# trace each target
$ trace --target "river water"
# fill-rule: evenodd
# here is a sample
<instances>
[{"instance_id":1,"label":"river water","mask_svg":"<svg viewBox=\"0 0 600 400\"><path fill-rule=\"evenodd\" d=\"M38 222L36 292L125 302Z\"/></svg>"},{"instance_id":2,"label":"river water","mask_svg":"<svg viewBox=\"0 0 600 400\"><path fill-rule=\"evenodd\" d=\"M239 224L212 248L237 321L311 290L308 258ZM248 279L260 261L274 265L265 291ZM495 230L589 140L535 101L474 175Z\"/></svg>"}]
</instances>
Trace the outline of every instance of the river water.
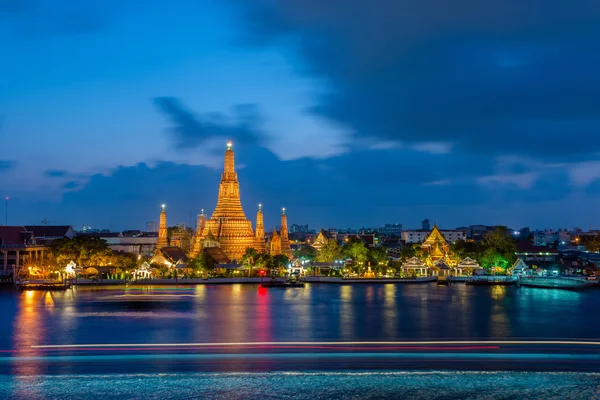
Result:
<instances>
[{"instance_id":1,"label":"river water","mask_svg":"<svg viewBox=\"0 0 600 400\"><path fill-rule=\"evenodd\" d=\"M590 398L596 396L600 367L599 347L548 345L538 346L499 344L494 342L542 340L597 340L600 336L600 290L576 291L495 286L478 288L458 283L449 287L432 284L307 284L304 288L266 289L252 284L144 287L81 287L61 292L0 290L0 398L37 398L73 398L95 394L125 398L207 398L216 397L239 398L240 393L259 397L330 398L337 397L358 398L377 397L466 398L468 393L503 399L527 389L544 390L543 398ZM500 390L497 397L484 392L486 386ZM442 394L434 389L446 387ZM343 347L331 342L344 342Z\"/></svg>"}]
</instances>

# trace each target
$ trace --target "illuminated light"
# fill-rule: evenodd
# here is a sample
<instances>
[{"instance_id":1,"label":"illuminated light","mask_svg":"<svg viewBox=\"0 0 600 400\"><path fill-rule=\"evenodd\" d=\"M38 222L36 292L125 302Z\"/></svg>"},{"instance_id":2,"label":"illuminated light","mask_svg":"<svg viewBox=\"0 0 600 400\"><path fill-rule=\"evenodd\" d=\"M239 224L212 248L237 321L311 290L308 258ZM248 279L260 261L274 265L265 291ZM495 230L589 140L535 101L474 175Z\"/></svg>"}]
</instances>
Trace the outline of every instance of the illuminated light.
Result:
<instances>
[{"instance_id":1,"label":"illuminated light","mask_svg":"<svg viewBox=\"0 0 600 400\"><path fill-rule=\"evenodd\" d=\"M227 148L230 149L232 148L232 143L233 142L229 141L227 143Z\"/></svg>"},{"instance_id":2,"label":"illuminated light","mask_svg":"<svg viewBox=\"0 0 600 400\"><path fill-rule=\"evenodd\" d=\"M163 204L160 206L164 209L166 206L167 205Z\"/></svg>"},{"instance_id":3,"label":"illuminated light","mask_svg":"<svg viewBox=\"0 0 600 400\"><path fill-rule=\"evenodd\" d=\"M532 340L500 340L498 341L341 341L337 342L333 341L324 341L304 342L300 341L264 342L217 342L195 343L165 343L151 344L147 343L139 344L126 343L122 344L73 344L51 345L32 345L31 348L40 349L57 349L80 348L141 347L223 347L256 346L301 346L324 345L330 346L357 345L458 345L570 345L579 345L600 346L600 341L596 341L542 340L538 341ZM345 286L345 288L351 288L351 286Z\"/></svg>"}]
</instances>

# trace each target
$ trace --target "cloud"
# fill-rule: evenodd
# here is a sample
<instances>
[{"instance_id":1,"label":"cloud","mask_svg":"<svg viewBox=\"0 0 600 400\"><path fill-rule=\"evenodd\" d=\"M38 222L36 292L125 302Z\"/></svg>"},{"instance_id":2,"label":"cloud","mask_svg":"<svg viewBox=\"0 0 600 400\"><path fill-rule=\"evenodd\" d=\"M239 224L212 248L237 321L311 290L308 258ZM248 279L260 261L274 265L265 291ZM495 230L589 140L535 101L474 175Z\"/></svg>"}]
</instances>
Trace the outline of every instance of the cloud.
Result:
<instances>
[{"instance_id":1,"label":"cloud","mask_svg":"<svg viewBox=\"0 0 600 400\"><path fill-rule=\"evenodd\" d=\"M179 99L171 97L159 97L154 99L154 103L163 114L170 119L174 126L169 129L175 147L179 149L191 149L203 146L211 140L216 138L226 140L230 139L241 145L250 145L258 143L263 136L261 129L262 118L259 113L257 106L252 104L243 104L237 105L232 109L233 116L225 115L220 113L196 114L186 109Z\"/></svg>"},{"instance_id":2,"label":"cloud","mask_svg":"<svg viewBox=\"0 0 600 400\"><path fill-rule=\"evenodd\" d=\"M15 168L17 164L15 161L7 160L0 160L0 172L7 171Z\"/></svg>"},{"instance_id":3,"label":"cloud","mask_svg":"<svg viewBox=\"0 0 600 400\"><path fill-rule=\"evenodd\" d=\"M79 187L80 183L76 181L68 181L62 186L66 189L74 189L78 187Z\"/></svg>"},{"instance_id":4,"label":"cloud","mask_svg":"<svg viewBox=\"0 0 600 400\"><path fill-rule=\"evenodd\" d=\"M464 154L524 154L543 161L593 159L600 150L600 82L597 72L600 67L600 53L593 50L600 39L600 4L592 0L583 0L568 5L558 0L512 0L487 2L430 0L418 2L342 0L274 0L250 2L235 1L244 12L245 34L251 45L286 46L301 61L299 71L326 82L322 95L314 104L312 111L351 129L357 136L411 143L420 146L425 142L450 144L453 151Z\"/></svg>"},{"instance_id":5,"label":"cloud","mask_svg":"<svg viewBox=\"0 0 600 400\"><path fill-rule=\"evenodd\" d=\"M17 32L30 38L44 39L52 35L85 35L105 31L110 25L115 11L115 7L118 3L112 1L104 2L102 6L96 5L92 2L57 2L38 0L0 0L0 23L13 28Z\"/></svg>"},{"instance_id":6,"label":"cloud","mask_svg":"<svg viewBox=\"0 0 600 400\"><path fill-rule=\"evenodd\" d=\"M53 178L61 178L67 176L67 171L63 170L47 170L42 173L45 175L45 176Z\"/></svg>"}]
</instances>

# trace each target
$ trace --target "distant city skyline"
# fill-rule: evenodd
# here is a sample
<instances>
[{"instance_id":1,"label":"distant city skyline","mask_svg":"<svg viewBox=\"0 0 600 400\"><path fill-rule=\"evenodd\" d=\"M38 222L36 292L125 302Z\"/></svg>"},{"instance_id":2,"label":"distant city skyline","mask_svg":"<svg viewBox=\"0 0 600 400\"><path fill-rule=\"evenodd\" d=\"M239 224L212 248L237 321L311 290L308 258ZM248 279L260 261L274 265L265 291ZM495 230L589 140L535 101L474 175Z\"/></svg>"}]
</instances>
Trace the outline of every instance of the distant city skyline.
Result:
<instances>
[{"instance_id":1,"label":"distant city skyline","mask_svg":"<svg viewBox=\"0 0 600 400\"><path fill-rule=\"evenodd\" d=\"M247 218L253 220L258 202L264 204L265 227L276 225L281 207L288 208L290 221L315 227L380 226L394 221L416 229L425 217L445 227L478 224L518 227L600 227L600 78L600 54L594 50L600 37L600 9L592 2L575 2L566 9L558 2L545 3L543 12L534 13L519 0L509 0L480 4L458 0L450 7L432 7L424 3L346 1L344 13L337 12L338 2L283 0L248 2L233 0L185 0L167 3L106 0L102 2L11 2L0 4L0 36L12 38L0 44L0 50L9 62L0 63L0 76L6 77L0 92L0 196L9 197L8 224L52 223L99 226L115 230L141 228L156 217L163 202L169 205L169 220L175 223L193 221L202 208L210 215L214 209L225 141L232 140L236 149L242 201Z\"/></svg>"}]
</instances>

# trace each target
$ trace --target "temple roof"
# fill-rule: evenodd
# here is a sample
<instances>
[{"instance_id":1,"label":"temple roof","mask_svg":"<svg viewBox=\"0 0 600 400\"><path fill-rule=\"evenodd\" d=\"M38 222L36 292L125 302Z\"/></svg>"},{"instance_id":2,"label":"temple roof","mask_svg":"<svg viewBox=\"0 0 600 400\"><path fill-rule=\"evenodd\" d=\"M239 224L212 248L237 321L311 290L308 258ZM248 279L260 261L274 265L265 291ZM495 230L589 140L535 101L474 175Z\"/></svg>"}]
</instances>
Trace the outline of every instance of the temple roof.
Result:
<instances>
[{"instance_id":1,"label":"temple roof","mask_svg":"<svg viewBox=\"0 0 600 400\"><path fill-rule=\"evenodd\" d=\"M211 248L204 248L203 250L215 263L216 264L226 264L230 263L231 260L225 254L220 247L213 247Z\"/></svg>"},{"instance_id":2,"label":"temple roof","mask_svg":"<svg viewBox=\"0 0 600 400\"><path fill-rule=\"evenodd\" d=\"M437 226L435 224L433 228L423 243L423 246L432 246L435 244L447 245L447 242Z\"/></svg>"},{"instance_id":3,"label":"temple roof","mask_svg":"<svg viewBox=\"0 0 600 400\"><path fill-rule=\"evenodd\" d=\"M168 246L161 249L160 250L162 254L165 258L173 263L177 263L179 261L186 261L187 257L184 251L179 247L172 246Z\"/></svg>"},{"instance_id":4,"label":"temple roof","mask_svg":"<svg viewBox=\"0 0 600 400\"><path fill-rule=\"evenodd\" d=\"M481 268L477 261L472 259L468 257L466 257L461 260L460 261L458 265L459 268L469 267L470 268Z\"/></svg>"},{"instance_id":5,"label":"temple roof","mask_svg":"<svg viewBox=\"0 0 600 400\"><path fill-rule=\"evenodd\" d=\"M426 266L424 262L420 259L416 257L413 257L409 259L402 265L402 267L407 268L426 268Z\"/></svg>"}]
</instances>

